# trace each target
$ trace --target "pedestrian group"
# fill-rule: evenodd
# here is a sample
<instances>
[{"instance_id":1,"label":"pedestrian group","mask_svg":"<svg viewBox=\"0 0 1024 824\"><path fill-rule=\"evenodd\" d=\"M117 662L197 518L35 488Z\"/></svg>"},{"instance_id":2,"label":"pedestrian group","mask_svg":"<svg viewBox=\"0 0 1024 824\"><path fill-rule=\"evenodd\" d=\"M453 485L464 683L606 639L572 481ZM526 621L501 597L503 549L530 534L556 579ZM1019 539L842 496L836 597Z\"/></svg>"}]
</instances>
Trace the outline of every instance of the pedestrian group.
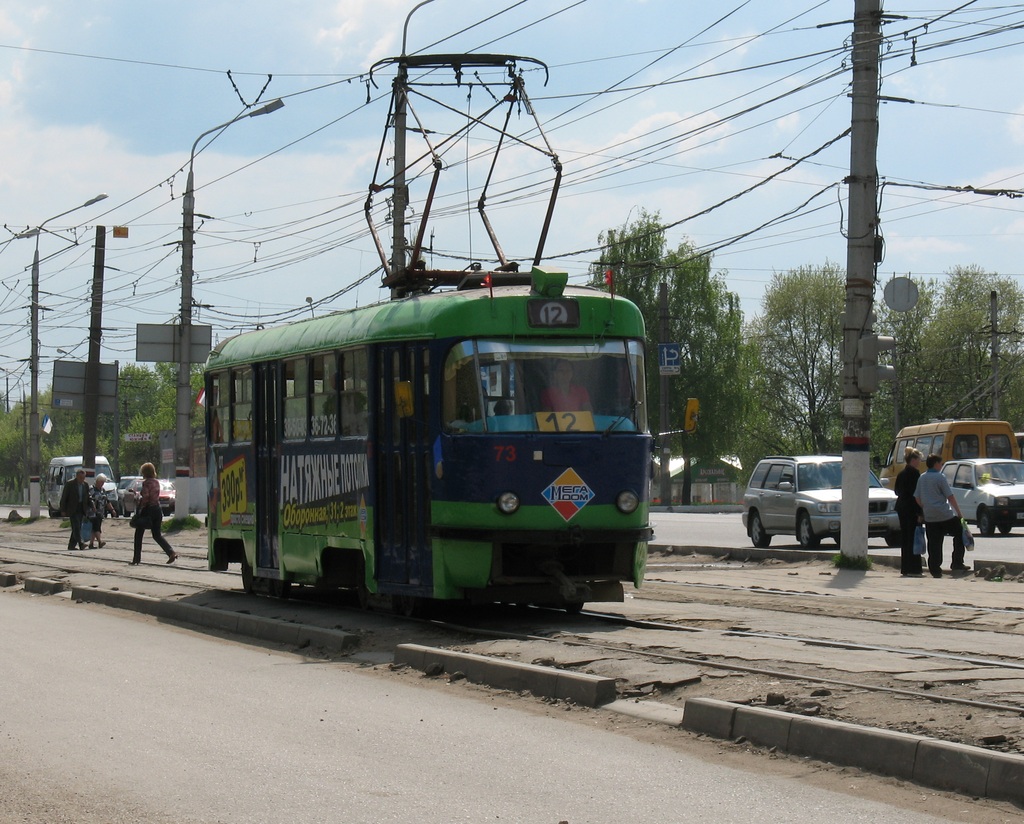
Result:
<instances>
[{"instance_id":1,"label":"pedestrian group","mask_svg":"<svg viewBox=\"0 0 1024 824\"><path fill-rule=\"evenodd\" d=\"M899 515L901 530L901 575L919 577L923 576L922 554L926 549L928 571L933 578L942 578L943 544L946 534L954 537L950 571L969 571L964 561L966 548L964 538L966 523L948 480L942 472L943 460L939 454L931 454L925 460L926 472L919 471L923 454L911 446L905 450L904 460L906 467L896 476L894 490L897 495L896 509Z\"/></svg>"},{"instance_id":2,"label":"pedestrian group","mask_svg":"<svg viewBox=\"0 0 1024 824\"><path fill-rule=\"evenodd\" d=\"M64 485L60 502L60 513L70 521L71 531L67 550L80 550L106 546L102 534L102 523L108 511L114 518L119 515L105 495L104 485L107 479L103 474L97 475L93 487L87 485L85 469L79 469L74 478ZM140 467L139 473L143 478L141 491L131 523L134 528L133 558L128 564L135 565L141 564L142 538L148 529L154 540L167 556L167 564L173 563L179 557L161 533L163 513L159 503L160 485L154 464L147 462ZM83 525L86 521L91 527L87 545L83 535Z\"/></svg>"}]
</instances>

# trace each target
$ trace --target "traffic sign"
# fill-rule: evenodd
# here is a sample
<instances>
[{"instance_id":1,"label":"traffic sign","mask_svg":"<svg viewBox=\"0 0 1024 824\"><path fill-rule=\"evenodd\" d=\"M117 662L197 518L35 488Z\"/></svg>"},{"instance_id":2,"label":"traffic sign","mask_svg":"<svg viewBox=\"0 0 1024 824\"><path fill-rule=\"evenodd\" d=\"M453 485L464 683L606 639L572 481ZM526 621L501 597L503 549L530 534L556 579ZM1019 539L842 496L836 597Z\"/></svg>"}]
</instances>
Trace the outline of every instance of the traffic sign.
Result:
<instances>
[{"instance_id":1,"label":"traffic sign","mask_svg":"<svg viewBox=\"0 0 1024 824\"><path fill-rule=\"evenodd\" d=\"M659 371L660 375L681 375L680 354L680 345L677 343L658 343L659 367Z\"/></svg>"}]
</instances>

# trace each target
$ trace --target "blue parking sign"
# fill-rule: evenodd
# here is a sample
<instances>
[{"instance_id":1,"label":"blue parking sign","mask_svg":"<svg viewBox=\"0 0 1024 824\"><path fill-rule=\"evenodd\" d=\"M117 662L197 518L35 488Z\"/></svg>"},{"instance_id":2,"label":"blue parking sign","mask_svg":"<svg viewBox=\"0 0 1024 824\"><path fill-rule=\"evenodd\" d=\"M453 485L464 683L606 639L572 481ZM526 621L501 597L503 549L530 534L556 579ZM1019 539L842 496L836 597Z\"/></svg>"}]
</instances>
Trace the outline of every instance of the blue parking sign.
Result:
<instances>
[{"instance_id":1,"label":"blue parking sign","mask_svg":"<svg viewBox=\"0 0 1024 824\"><path fill-rule=\"evenodd\" d=\"M677 343L658 343L659 365L659 373L662 375L677 375L681 374L680 355L680 345Z\"/></svg>"}]
</instances>

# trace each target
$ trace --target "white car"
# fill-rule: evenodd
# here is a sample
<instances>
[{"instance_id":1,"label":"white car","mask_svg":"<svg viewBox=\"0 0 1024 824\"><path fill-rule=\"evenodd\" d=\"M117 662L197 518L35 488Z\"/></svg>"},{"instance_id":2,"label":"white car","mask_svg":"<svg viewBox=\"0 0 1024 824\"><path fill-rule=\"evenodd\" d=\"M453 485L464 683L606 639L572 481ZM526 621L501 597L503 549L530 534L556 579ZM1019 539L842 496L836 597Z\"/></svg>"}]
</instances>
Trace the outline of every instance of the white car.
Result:
<instances>
[{"instance_id":1,"label":"white car","mask_svg":"<svg viewBox=\"0 0 1024 824\"><path fill-rule=\"evenodd\" d=\"M1001 534L1007 534L1016 526L1024 527L1024 461L1009 459L980 458L948 461L942 470L952 488L964 518L977 525L979 532L985 536L991 536L997 528Z\"/></svg>"}]
</instances>

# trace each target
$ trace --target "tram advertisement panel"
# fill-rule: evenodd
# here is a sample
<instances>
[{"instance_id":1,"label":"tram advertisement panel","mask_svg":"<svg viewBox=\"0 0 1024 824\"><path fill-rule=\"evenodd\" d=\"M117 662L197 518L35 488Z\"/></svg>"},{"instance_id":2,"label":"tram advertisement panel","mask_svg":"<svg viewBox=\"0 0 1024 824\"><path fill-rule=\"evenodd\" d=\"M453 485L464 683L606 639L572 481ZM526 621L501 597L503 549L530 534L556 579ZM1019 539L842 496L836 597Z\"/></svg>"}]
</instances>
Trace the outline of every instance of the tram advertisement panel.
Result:
<instances>
[{"instance_id":1,"label":"tram advertisement panel","mask_svg":"<svg viewBox=\"0 0 1024 824\"><path fill-rule=\"evenodd\" d=\"M346 452L343 445L331 445L332 451L319 450L312 454L307 445L285 446L281 457L278 484L281 529L286 532L323 531L344 522L360 524L360 537L365 538L367 498L369 483L368 463L364 445L361 441L357 451ZM255 523L256 477L250 452L244 451L223 460L210 477L215 480L210 501L211 511L220 527L253 527Z\"/></svg>"},{"instance_id":2,"label":"tram advertisement panel","mask_svg":"<svg viewBox=\"0 0 1024 824\"><path fill-rule=\"evenodd\" d=\"M302 531L311 528L324 528L344 522L366 521L360 509L366 510L365 493L369 485L368 461L365 451L351 452L309 452L307 447L291 451L286 448L280 462L281 526L284 532Z\"/></svg>"}]
</instances>

